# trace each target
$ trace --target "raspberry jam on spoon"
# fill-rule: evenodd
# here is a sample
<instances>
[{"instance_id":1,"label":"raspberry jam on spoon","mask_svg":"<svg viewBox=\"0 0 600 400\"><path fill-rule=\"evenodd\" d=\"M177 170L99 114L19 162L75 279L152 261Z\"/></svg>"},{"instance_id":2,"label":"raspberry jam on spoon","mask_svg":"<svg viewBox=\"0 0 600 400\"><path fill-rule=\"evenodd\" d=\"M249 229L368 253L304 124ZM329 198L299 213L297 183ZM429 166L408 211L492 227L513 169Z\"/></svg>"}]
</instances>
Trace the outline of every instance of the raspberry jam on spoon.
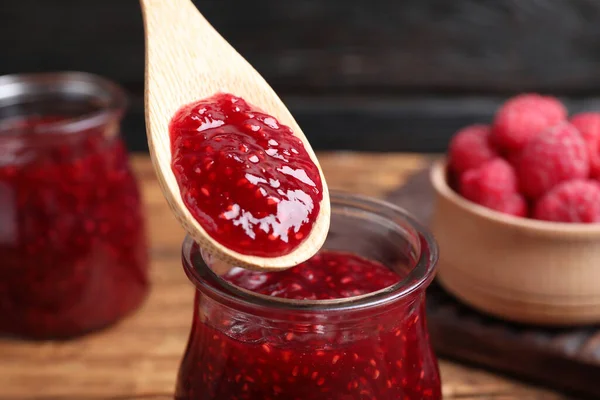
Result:
<instances>
[{"instance_id":1,"label":"raspberry jam on spoon","mask_svg":"<svg viewBox=\"0 0 600 400\"><path fill-rule=\"evenodd\" d=\"M275 257L288 254L299 246L308 236L319 213L323 192L323 187L319 170L306 150L302 141L286 126L281 124L273 117L253 107L241 98L228 94L218 94L212 97L189 104L181 108L172 119L170 125L172 168L184 203L193 216L210 236L224 246L242 254L263 257Z\"/></svg>"}]
</instances>

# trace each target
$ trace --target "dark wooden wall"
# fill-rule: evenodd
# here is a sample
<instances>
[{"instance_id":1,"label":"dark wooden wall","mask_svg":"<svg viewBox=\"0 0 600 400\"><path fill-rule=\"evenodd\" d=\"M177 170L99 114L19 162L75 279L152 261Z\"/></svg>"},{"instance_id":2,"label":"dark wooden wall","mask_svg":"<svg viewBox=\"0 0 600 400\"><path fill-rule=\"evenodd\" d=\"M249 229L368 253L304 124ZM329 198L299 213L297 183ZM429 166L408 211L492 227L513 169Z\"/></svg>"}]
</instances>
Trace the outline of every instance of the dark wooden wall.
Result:
<instances>
[{"instance_id":1,"label":"dark wooden wall","mask_svg":"<svg viewBox=\"0 0 600 400\"><path fill-rule=\"evenodd\" d=\"M588 108L594 104L593 96L600 93L600 0L590 0L196 0L196 4L214 25L267 79L283 97L316 147L322 149L437 151L443 150L451 133L463 124L489 119L498 103L508 95L525 90L549 92L565 96L573 109ZM141 96L143 84L143 34L141 17L137 0L1 0L0 5L0 74L29 71L78 70L93 72L115 79L129 91L133 103L125 125L130 146L135 149L145 149Z\"/></svg>"}]
</instances>

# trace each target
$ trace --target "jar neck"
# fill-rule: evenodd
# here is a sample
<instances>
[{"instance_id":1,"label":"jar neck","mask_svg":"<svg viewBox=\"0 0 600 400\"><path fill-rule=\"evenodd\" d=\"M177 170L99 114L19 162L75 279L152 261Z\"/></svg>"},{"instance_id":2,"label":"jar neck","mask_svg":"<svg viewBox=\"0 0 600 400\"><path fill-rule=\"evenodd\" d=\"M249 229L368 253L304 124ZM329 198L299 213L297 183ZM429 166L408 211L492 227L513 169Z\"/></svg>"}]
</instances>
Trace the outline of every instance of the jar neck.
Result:
<instances>
[{"instance_id":1,"label":"jar neck","mask_svg":"<svg viewBox=\"0 0 600 400\"><path fill-rule=\"evenodd\" d=\"M337 340L346 340L353 341L370 337L376 332L387 332L406 325L410 321L424 321L425 299L424 293L414 293L393 303L379 306L374 310L330 311L285 312L276 309L264 310L249 309L214 299L197 290L194 308L194 325L196 329L200 327L199 322L203 322L222 332L241 341L262 340L264 335L277 335L283 332L293 334L287 339L298 342L307 343L324 340L323 335L335 334Z\"/></svg>"},{"instance_id":2,"label":"jar neck","mask_svg":"<svg viewBox=\"0 0 600 400\"><path fill-rule=\"evenodd\" d=\"M423 293L433 278L437 259L437 247L430 234L404 211L392 205L375 200L331 192L332 221L328 238L324 245L327 250L338 250L346 246L346 251L377 261L400 274L398 283L365 295L331 300L293 300L259 294L242 289L226 281L222 268L216 268L212 259L203 254L198 245L189 237L184 241L183 252L184 270L201 294L225 306L250 315L258 315L274 319L314 319L315 315L342 316L348 319L371 318L380 313L386 313L393 307L410 306L423 297ZM349 240L341 240L345 234Z\"/></svg>"},{"instance_id":3,"label":"jar neck","mask_svg":"<svg viewBox=\"0 0 600 400\"><path fill-rule=\"evenodd\" d=\"M302 301L293 301L281 304L282 299L236 292L226 285L222 285L220 278L199 275L185 268L186 273L196 288L198 293L197 301L213 308L220 307L225 313L241 313L249 316L260 317L275 323L289 322L300 323L314 323L315 319L326 318L328 322L340 325L355 326L369 320L374 324L378 324L378 317L394 313L397 319L415 312L423 301L426 288L432 279L425 280L417 287L412 288L408 291L402 290L412 285L410 281L406 280L400 282L398 287L394 286L375 294L370 294L360 298L345 298L331 305L324 304L319 306L310 305L304 306Z\"/></svg>"},{"instance_id":4,"label":"jar neck","mask_svg":"<svg viewBox=\"0 0 600 400\"><path fill-rule=\"evenodd\" d=\"M35 147L37 148L51 146L55 144L75 142L87 136L99 135L107 139L118 136L120 122L127 104L125 92L117 85L103 78L91 74L70 72L10 75L0 77L0 144L10 146Z\"/></svg>"}]
</instances>

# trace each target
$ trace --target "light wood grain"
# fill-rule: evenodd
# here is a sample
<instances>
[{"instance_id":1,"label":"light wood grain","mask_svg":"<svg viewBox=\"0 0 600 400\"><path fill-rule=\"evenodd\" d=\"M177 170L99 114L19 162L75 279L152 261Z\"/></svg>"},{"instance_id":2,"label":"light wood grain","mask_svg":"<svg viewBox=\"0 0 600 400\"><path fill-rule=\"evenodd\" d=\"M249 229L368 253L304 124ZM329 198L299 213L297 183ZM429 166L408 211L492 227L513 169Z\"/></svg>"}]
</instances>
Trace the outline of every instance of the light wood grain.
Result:
<instances>
[{"instance_id":1,"label":"light wood grain","mask_svg":"<svg viewBox=\"0 0 600 400\"><path fill-rule=\"evenodd\" d=\"M192 316L193 287L184 274L180 263L180 248L184 233L167 206L157 182L150 161L145 157L135 157L134 166L142 186L148 220L152 260L151 269L153 288L147 301L139 311L112 328L69 342L29 342L4 339L0 340L0 400L93 400L116 399L163 400L172 399L177 370L187 340ZM324 171L330 181L332 188L380 197L399 186L410 173L422 167L428 161L421 156L336 153L320 155ZM529 386L497 375L440 359L444 399L543 400L567 400L566 396Z\"/></svg>"},{"instance_id":2,"label":"light wood grain","mask_svg":"<svg viewBox=\"0 0 600 400\"><path fill-rule=\"evenodd\" d=\"M173 212L186 231L208 252L227 263L241 265L247 268L265 270L288 268L306 260L316 253L325 241L329 226L330 208L327 184L311 146L291 114L277 95L262 77L205 19L190 0L141 0L146 36L145 109L148 142L151 156L163 193ZM289 254L270 258L240 254L222 245L208 234L191 214L183 202L176 179L171 169L171 153L168 126L172 117L181 106L212 96L218 92L230 93L241 97L254 106L273 116L281 123L291 128L295 135L302 140L309 155L320 170L323 189L323 196L315 223L305 240Z\"/></svg>"}]
</instances>

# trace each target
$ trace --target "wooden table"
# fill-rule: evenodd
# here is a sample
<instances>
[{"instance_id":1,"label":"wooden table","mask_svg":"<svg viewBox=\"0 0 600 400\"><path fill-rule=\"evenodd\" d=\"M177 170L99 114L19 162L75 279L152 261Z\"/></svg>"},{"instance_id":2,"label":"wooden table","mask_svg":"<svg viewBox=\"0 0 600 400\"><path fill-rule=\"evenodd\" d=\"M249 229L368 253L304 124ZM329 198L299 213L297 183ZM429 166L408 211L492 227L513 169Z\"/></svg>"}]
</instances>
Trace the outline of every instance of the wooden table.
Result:
<instances>
[{"instance_id":1,"label":"wooden table","mask_svg":"<svg viewBox=\"0 0 600 400\"><path fill-rule=\"evenodd\" d=\"M191 321L193 288L182 271L180 260L180 247L184 233L168 209L158 186L148 157L135 156L133 162L141 183L146 204L151 245L153 289L145 304L137 313L111 328L73 341L36 343L11 340L0 340L0 400L72 400L135 399L154 400L171 398L179 362L186 343ZM331 188L382 197L388 192L398 187L411 172L423 166L427 158L413 155L385 154L324 153L319 157ZM444 399L534 399L555 400L568 398L559 394L526 385L485 371L440 359Z\"/></svg>"}]
</instances>

